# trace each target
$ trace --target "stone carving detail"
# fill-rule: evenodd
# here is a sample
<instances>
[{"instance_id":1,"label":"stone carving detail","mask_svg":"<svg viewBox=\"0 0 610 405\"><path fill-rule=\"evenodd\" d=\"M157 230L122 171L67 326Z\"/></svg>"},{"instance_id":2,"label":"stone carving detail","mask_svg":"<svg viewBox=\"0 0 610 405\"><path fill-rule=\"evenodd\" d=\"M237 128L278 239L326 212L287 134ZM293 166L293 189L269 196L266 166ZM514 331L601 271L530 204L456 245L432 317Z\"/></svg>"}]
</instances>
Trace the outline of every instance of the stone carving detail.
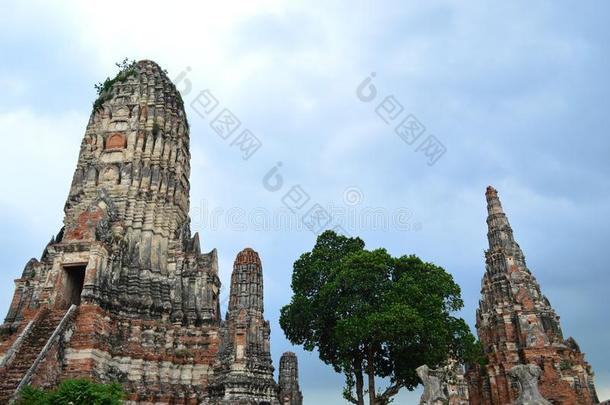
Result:
<instances>
[{"instance_id":1,"label":"stone carving detail","mask_svg":"<svg viewBox=\"0 0 610 405\"><path fill-rule=\"evenodd\" d=\"M449 405L470 405L468 382L466 378L466 371L465 366L450 358L447 365L442 368L444 372L443 377L443 390L447 396Z\"/></svg>"},{"instance_id":2,"label":"stone carving detail","mask_svg":"<svg viewBox=\"0 0 610 405\"><path fill-rule=\"evenodd\" d=\"M503 405L514 402L519 396L507 371L518 365L533 363L542 366L540 391L551 403L577 405L592 405L598 402L593 380L593 373L573 338L564 339L558 316L547 298L542 294L540 286L526 264L525 257L519 245L514 238L512 229L504 212L496 190L488 186L486 193L488 217L487 217L489 249L485 252L486 268L482 284L482 295L476 318L477 332L487 358L486 366L474 366L468 371L470 405Z\"/></svg>"},{"instance_id":3,"label":"stone carving detail","mask_svg":"<svg viewBox=\"0 0 610 405\"><path fill-rule=\"evenodd\" d=\"M538 381L541 374L540 368L537 365L529 364L527 365L519 365L514 367L509 371L509 375L515 379L516 379L519 386L520 393L517 399L514 403L514 405L551 405L551 403L544 399L540 393L538 387Z\"/></svg>"},{"instance_id":4,"label":"stone carving detail","mask_svg":"<svg viewBox=\"0 0 610 405\"><path fill-rule=\"evenodd\" d=\"M420 400L420 405L446 405L448 401L447 397L443 391L442 382L444 378L444 372L441 370L432 370L426 365L422 365L416 369L417 374L424 385L424 391Z\"/></svg>"},{"instance_id":5,"label":"stone carving detail","mask_svg":"<svg viewBox=\"0 0 610 405\"><path fill-rule=\"evenodd\" d=\"M117 208L112 200L108 195L105 189L100 189L97 199L93 205L94 207L98 207L104 210L104 214L97 224L95 232L97 240L112 245L113 241L113 236L111 228L112 224L116 223L118 216Z\"/></svg>"},{"instance_id":6,"label":"stone carving detail","mask_svg":"<svg viewBox=\"0 0 610 405\"><path fill-rule=\"evenodd\" d=\"M43 359L39 369L50 371L32 376L33 385L52 386L64 378L85 377L104 382L119 380L128 392L129 404L192 404L213 405L247 403L279 405L279 387L274 381L269 339L270 326L263 316L263 282L260 258L254 250L246 249L237 256L232 278L229 310L224 321L220 312L220 283L217 251L202 253L199 234L191 235L189 212L190 174L189 128L181 96L162 69L153 61L139 61L99 99L87 125L64 211L64 229L46 245L40 260L31 259L16 283L14 296L0 336L0 359L14 345L20 333L33 320L32 339L25 339L15 352L14 369L0 369L0 403L6 403L21 379L20 370L28 370L26 353L39 354L70 303L79 305L72 329L59 350Z\"/></svg>"}]
</instances>

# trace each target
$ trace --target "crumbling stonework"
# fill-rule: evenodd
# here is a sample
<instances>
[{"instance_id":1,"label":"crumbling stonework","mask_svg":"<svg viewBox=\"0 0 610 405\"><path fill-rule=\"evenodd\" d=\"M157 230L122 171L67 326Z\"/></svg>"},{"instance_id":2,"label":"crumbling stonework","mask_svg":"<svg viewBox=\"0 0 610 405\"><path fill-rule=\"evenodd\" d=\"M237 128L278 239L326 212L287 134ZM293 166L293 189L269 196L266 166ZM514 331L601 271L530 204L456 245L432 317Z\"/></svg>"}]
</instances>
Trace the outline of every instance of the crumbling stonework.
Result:
<instances>
[{"instance_id":1,"label":"crumbling stonework","mask_svg":"<svg viewBox=\"0 0 610 405\"><path fill-rule=\"evenodd\" d=\"M564 339L559 320L548 299L542 295L539 284L526 266L524 255L516 241L495 189L489 186L486 193L488 213L487 217L489 248L486 252L486 270L482 284L482 296L477 314L476 328L488 363L484 366L472 368L468 373L471 405L505 405L516 401L519 396L518 386L509 376L509 370L518 365L533 364L539 366L542 371L539 387L541 395L555 405L588 405L598 403L591 369L573 338Z\"/></svg>"},{"instance_id":2,"label":"crumbling stonework","mask_svg":"<svg viewBox=\"0 0 610 405\"><path fill-rule=\"evenodd\" d=\"M437 369L429 369L427 365L420 366L416 371L424 386L424 392L420 400L420 404L469 405L469 398L468 383L465 377L465 367L451 358L446 365Z\"/></svg>"},{"instance_id":3,"label":"crumbling stonework","mask_svg":"<svg viewBox=\"0 0 610 405\"><path fill-rule=\"evenodd\" d=\"M279 388L274 381L269 346L269 323L263 319L262 265L256 252L248 248L237 255L231 286L231 299L226 320L221 319L219 303L220 284L217 251L201 253L198 233L191 237L189 212L190 170L189 129L180 94L158 65L150 61L140 61L129 69L95 105L86 130L65 208L64 226L45 248L40 260L30 259L16 285L14 296L0 335L0 403L6 403L25 380L46 388L68 377L87 377L100 382L118 381L126 387L131 404L279 404ZM65 317L72 304L77 310Z\"/></svg>"},{"instance_id":4,"label":"crumbling stonework","mask_svg":"<svg viewBox=\"0 0 610 405\"><path fill-rule=\"evenodd\" d=\"M424 388L419 404L422 405L448 405L448 400L443 385L445 371L441 369L437 370L430 369L427 365L422 365L416 369L417 374L423 384Z\"/></svg>"},{"instance_id":5,"label":"crumbling stonework","mask_svg":"<svg viewBox=\"0 0 610 405\"><path fill-rule=\"evenodd\" d=\"M263 317L263 295L262 266L258 253L247 247L237 255L232 273L230 297L226 319L221 326L221 342L217 364L210 385L210 395L214 400L214 404L226 405L249 401L244 403L258 403L262 401L272 405L278 405L278 388L273 379L274 369L272 365L269 340L270 330L269 324Z\"/></svg>"},{"instance_id":6,"label":"crumbling stonework","mask_svg":"<svg viewBox=\"0 0 610 405\"><path fill-rule=\"evenodd\" d=\"M278 380L280 389L280 401L281 405L303 405L303 397L299 387L298 368L298 363L297 356L291 352L287 352L282 355L280 362L279 376Z\"/></svg>"},{"instance_id":7,"label":"crumbling stonework","mask_svg":"<svg viewBox=\"0 0 610 405\"><path fill-rule=\"evenodd\" d=\"M516 380L519 391L519 396L513 405L552 405L548 401L541 396L538 387L538 382L541 372L540 368L538 366L531 364L526 365L518 365L509 370L509 375Z\"/></svg>"},{"instance_id":8,"label":"crumbling stonework","mask_svg":"<svg viewBox=\"0 0 610 405\"><path fill-rule=\"evenodd\" d=\"M444 375L443 384L448 400L449 405L470 405L468 383L466 377L466 372L465 367L454 360L450 359L448 363L444 368Z\"/></svg>"}]
</instances>

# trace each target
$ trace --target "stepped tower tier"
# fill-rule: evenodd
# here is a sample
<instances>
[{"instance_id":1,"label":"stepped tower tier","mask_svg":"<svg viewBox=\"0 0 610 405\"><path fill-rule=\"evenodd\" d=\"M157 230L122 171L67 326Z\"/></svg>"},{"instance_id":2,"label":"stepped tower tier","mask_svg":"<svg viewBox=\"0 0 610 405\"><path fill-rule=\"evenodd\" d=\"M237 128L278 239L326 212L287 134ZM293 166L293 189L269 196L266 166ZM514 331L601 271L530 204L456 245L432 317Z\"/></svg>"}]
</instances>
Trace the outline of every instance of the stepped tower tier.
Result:
<instances>
[{"instance_id":1,"label":"stepped tower tier","mask_svg":"<svg viewBox=\"0 0 610 405\"><path fill-rule=\"evenodd\" d=\"M598 403L591 369L573 338L564 339L559 319L547 298L542 294L539 284L526 265L524 254L514 238L512 229L504 212L496 190L490 186L486 192L488 217L487 217L489 249L485 252L486 268L482 283L482 296L476 318L476 327L488 364L469 371L470 389L470 404L475 405L505 405L517 400L518 391L507 374L515 365L532 363L540 366L543 372L540 383L540 390L543 396L557 405L586 405Z\"/></svg>"},{"instance_id":2,"label":"stepped tower tier","mask_svg":"<svg viewBox=\"0 0 610 405\"><path fill-rule=\"evenodd\" d=\"M40 259L30 259L17 281L14 296L4 324L0 328L0 404L14 400L25 384L52 388L65 378L87 378L100 382L119 381L128 393L128 404L217 404L219 399L212 387L219 387L231 397L230 403L278 403L269 346L270 324L263 319L262 268L257 253L248 248L238 255L232 279L231 300L226 321L222 321L219 304L220 286L217 252L201 253L199 234L191 235L189 213L190 171L189 128L180 94L162 69L151 60L123 65L119 74L101 85L85 133L64 211L63 227L47 244Z\"/></svg>"},{"instance_id":3,"label":"stepped tower tier","mask_svg":"<svg viewBox=\"0 0 610 405\"><path fill-rule=\"evenodd\" d=\"M191 237L189 212L190 170L189 129L180 95L161 68L152 61L141 61L123 69L112 86L101 93L91 115L81 146L76 169L65 206L64 227L46 248L40 264L34 261L27 265L6 322L10 322L24 318L24 312L45 302L54 307L69 307L77 296L85 302L129 316L151 319L169 317L175 322L198 323L219 323L218 305L219 283L216 251L201 255L198 235ZM41 283L37 288L25 288L26 283Z\"/></svg>"}]
</instances>

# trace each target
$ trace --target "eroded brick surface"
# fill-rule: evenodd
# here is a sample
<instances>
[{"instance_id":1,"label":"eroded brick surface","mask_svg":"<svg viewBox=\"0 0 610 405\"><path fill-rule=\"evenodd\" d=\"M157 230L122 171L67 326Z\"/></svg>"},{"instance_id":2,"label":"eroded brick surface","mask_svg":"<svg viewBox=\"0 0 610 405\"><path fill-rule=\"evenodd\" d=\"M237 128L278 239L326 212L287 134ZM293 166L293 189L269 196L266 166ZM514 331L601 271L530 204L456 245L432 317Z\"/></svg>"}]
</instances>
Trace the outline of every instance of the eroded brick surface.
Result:
<instances>
[{"instance_id":1,"label":"eroded brick surface","mask_svg":"<svg viewBox=\"0 0 610 405\"><path fill-rule=\"evenodd\" d=\"M483 345L488 365L469 370L470 405L505 405L517 400L518 392L516 384L508 375L508 370L519 364L537 364L542 370L539 386L541 394L552 403L558 405L588 405L597 403L592 370L573 338L564 339L559 320L549 301L542 293L538 282L527 267L523 253L516 241L495 189L489 186L486 193L488 212L488 232L489 248L486 252L486 272L483 278L481 299L476 324L478 335Z\"/></svg>"},{"instance_id":2,"label":"eroded brick surface","mask_svg":"<svg viewBox=\"0 0 610 405\"><path fill-rule=\"evenodd\" d=\"M281 405L303 405L303 397L300 390L298 374L298 360L296 355L291 352L287 352L282 355L280 362L279 377L278 379L280 390Z\"/></svg>"},{"instance_id":3,"label":"eroded brick surface","mask_svg":"<svg viewBox=\"0 0 610 405\"><path fill-rule=\"evenodd\" d=\"M233 272L227 318L223 320L220 313L220 285L217 251L201 253L198 234L191 235L189 213L190 169L189 128L180 95L160 67L152 61L140 61L124 81L117 81L97 111L92 112L83 140L76 169L65 206L64 226L45 248L41 258L30 260L15 285L15 293L0 335L0 356L9 352L28 323L33 320L35 325L11 363L0 367L0 403L9 398L37 357L41 359L31 376L31 384L52 387L64 378L85 377L102 382L119 381L127 388L131 404L279 404L279 388L274 379L269 343L270 327L263 315L263 284L261 260L253 249L246 249L237 256ZM60 328L60 321L72 303L79 306Z\"/></svg>"}]
</instances>

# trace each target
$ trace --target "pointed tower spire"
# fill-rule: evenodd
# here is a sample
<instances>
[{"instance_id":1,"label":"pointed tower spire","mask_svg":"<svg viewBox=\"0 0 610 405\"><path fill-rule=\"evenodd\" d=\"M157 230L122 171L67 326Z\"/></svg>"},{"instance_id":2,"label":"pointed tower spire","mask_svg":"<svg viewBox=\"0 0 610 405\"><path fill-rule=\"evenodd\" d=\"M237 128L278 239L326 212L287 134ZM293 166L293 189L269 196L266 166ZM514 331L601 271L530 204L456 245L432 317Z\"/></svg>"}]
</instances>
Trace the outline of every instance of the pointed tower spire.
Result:
<instances>
[{"instance_id":1,"label":"pointed tower spire","mask_svg":"<svg viewBox=\"0 0 610 405\"><path fill-rule=\"evenodd\" d=\"M487 217L489 250L485 252L488 271L504 273L509 272L512 265L517 265L527 271L524 255L519 245L514 239L513 232L507 217L503 210L497 191L494 187L488 186L486 191L487 209L488 215Z\"/></svg>"},{"instance_id":2,"label":"pointed tower spire","mask_svg":"<svg viewBox=\"0 0 610 405\"><path fill-rule=\"evenodd\" d=\"M509 250L516 248L519 248L514 239L512 229L504 212L496 189L491 186L488 186L486 191L487 207L488 215L487 219L488 231L488 238L490 251L498 250L503 248Z\"/></svg>"},{"instance_id":3,"label":"pointed tower spire","mask_svg":"<svg viewBox=\"0 0 610 405\"><path fill-rule=\"evenodd\" d=\"M490 186L486 190L489 251L485 251L486 269L482 283L481 297L476 322L477 331L488 363L469 372L470 405L503 405L515 401L518 395L506 371L519 364L538 364L543 370L540 386L542 394L554 403L561 404L590 405L597 402L591 369L573 341L564 341L558 317L547 298L542 294L539 284L526 265L523 253L514 239L512 229L500 203L497 190Z\"/></svg>"}]
</instances>

